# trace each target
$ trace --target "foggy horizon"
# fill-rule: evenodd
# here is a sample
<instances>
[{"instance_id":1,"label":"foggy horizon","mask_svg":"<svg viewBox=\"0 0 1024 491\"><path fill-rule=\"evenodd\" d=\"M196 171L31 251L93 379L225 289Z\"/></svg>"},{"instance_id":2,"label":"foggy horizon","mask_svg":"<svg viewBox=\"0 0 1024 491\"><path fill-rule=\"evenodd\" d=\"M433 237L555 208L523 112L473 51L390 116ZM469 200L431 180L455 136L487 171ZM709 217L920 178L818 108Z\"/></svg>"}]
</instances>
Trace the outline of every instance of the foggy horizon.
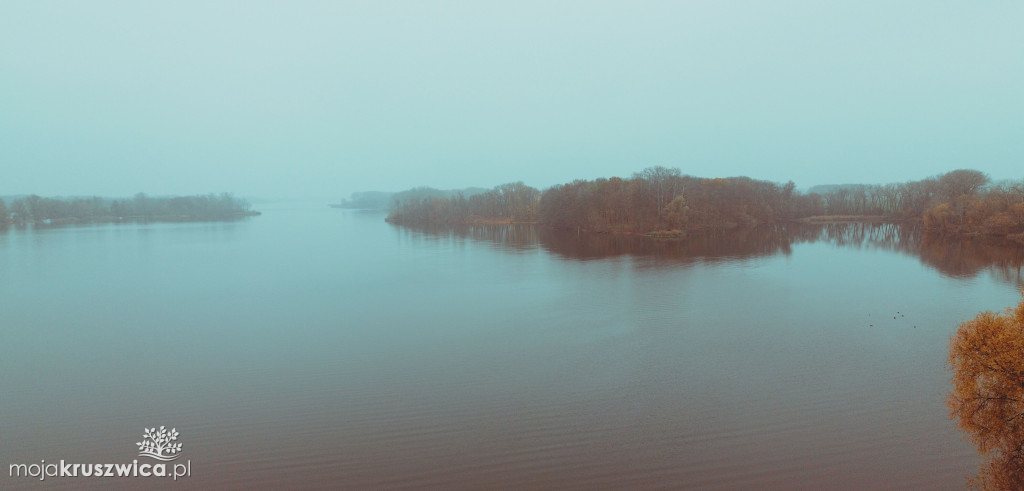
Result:
<instances>
[{"instance_id":1,"label":"foggy horizon","mask_svg":"<svg viewBox=\"0 0 1024 491\"><path fill-rule=\"evenodd\" d=\"M0 134L4 172L0 195L84 196L179 195L230 192L242 197L342 197L358 191L397 191L417 186L444 188L486 187L518 181L541 189L575 180L629 175L651 166L679 167L684 174L705 177L743 176L776 182L794 181L802 190L820 184L880 184L921 179L959 168L979 169L996 180L1020 178L1023 95L1016 84L1024 75L1022 17L1024 6L1018 3L863 2L835 4L789 1L769 4L715 3L519 2L513 5L359 3L178 3L158 6L123 2L66 3L5 2L0 20Z\"/></svg>"},{"instance_id":2,"label":"foggy horizon","mask_svg":"<svg viewBox=\"0 0 1024 491\"><path fill-rule=\"evenodd\" d=\"M7 1L0 2L0 368L0 488L381 489L959 489L963 487L1024 488L1024 245L1024 2L575 0L497 2L360 0Z\"/></svg>"}]
</instances>

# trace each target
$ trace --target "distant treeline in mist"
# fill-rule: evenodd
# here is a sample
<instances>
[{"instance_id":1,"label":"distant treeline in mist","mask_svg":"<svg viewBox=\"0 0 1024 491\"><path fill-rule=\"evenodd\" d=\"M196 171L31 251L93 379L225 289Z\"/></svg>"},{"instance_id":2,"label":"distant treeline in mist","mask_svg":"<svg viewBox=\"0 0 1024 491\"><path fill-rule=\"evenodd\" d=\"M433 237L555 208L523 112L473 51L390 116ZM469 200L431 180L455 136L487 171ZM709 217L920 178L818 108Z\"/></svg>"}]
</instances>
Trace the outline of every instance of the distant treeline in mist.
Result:
<instances>
[{"instance_id":1,"label":"distant treeline in mist","mask_svg":"<svg viewBox=\"0 0 1024 491\"><path fill-rule=\"evenodd\" d=\"M539 222L550 227L599 232L645 233L659 231L733 227L802 219L873 219L921 221L927 230L951 234L982 234L1008 236L1024 241L1024 180L992 184L986 175L977 170L957 170L922 180L896 184L818 186L805 193L798 190L792 181L782 184L742 177L722 178L702 178L684 175L676 168L650 167L627 178L578 180L541 191L519 182L508 184L475 195L430 195L419 192L395 193L388 221L396 223L441 224L460 224L478 222Z\"/></svg>"},{"instance_id":2,"label":"distant treeline in mist","mask_svg":"<svg viewBox=\"0 0 1024 491\"><path fill-rule=\"evenodd\" d=\"M386 220L397 223L419 223L424 224L435 223L462 224L480 221L493 222L532 222L537 220L538 210L541 194L538 190L519 182L500 185L490 190L471 188L452 192L435 190L431 188L418 188L394 194L392 201L392 209Z\"/></svg>"},{"instance_id":3,"label":"distant treeline in mist","mask_svg":"<svg viewBox=\"0 0 1024 491\"><path fill-rule=\"evenodd\" d=\"M227 193L189 196L185 197L150 197L143 193L138 193L133 198L116 200L97 197L87 198L47 198L34 195L13 200L9 206L0 198L0 222L25 223L77 223L130 220L179 221L229 220L245 216L260 215L257 211L252 211L248 202Z\"/></svg>"},{"instance_id":4,"label":"distant treeline in mist","mask_svg":"<svg viewBox=\"0 0 1024 491\"><path fill-rule=\"evenodd\" d=\"M362 209L371 209L384 210L389 209L393 193L376 191L368 191L366 192L358 192L354 193L347 199L343 198L338 206L343 208Z\"/></svg>"},{"instance_id":5,"label":"distant treeline in mist","mask_svg":"<svg viewBox=\"0 0 1024 491\"><path fill-rule=\"evenodd\" d=\"M375 191L353 193L348 199L342 199L339 207L344 208L378 210L393 210L401 204L417 200L421 201L433 198L444 199L449 199L460 195L466 198L482 193L487 192L487 189L474 187L452 190L443 190L427 187L419 187L395 193Z\"/></svg>"}]
</instances>

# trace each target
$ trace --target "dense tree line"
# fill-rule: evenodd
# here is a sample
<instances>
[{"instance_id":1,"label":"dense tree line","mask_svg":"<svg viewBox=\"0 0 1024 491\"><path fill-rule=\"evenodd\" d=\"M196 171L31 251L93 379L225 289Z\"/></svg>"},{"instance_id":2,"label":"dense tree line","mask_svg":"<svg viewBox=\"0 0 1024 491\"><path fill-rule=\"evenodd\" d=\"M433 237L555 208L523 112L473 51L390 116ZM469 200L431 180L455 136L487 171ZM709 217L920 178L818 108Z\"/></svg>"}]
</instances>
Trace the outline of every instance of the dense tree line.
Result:
<instances>
[{"instance_id":1,"label":"dense tree line","mask_svg":"<svg viewBox=\"0 0 1024 491\"><path fill-rule=\"evenodd\" d=\"M129 199L112 200L96 197L67 199L47 198L34 195L14 200L8 208L0 201L0 222L7 221L17 223L54 222L65 223L124 220L221 220L259 214L251 210L249 203L226 192L220 195L209 194L184 197L150 197L142 192Z\"/></svg>"},{"instance_id":2,"label":"dense tree line","mask_svg":"<svg viewBox=\"0 0 1024 491\"><path fill-rule=\"evenodd\" d=\"M580 180L550 188L542 196L539 216L542 223L559 228L577 228L590 231L637 232L678 229L724 228L761 223L773 223L802 216L824 215L823 199L817 195L805 196L798 192L794 183L780 184L743 177L709 179L683 175L678 168L651 167L635 174L629 179L613 178L590 181Z\"/></svg>"},{"instance_id":3,"label":"dense tree line","mask_svg":"<svg viewBox=\"0 0 1024 491\"><path fill-rule=\"evenodd\" d=\"M545 190L539 208L539 220L550 226L603 232L608 231L642 232L673 229L727 228L737 226L818 217L854 216L862 219L869 216L893 220L921 220L928 230L957 234L976 233L1024 238L1024 182L1013 182L991 185L986 175L976 170L957 170L934 177L905 183L881 185L847 185L812 188L807 194L799 192L793 183L780 184L741 177L708 179L684 175L677 169L654 167L635 174L629 179L579 180Z\"/></svg>"},{"instance_id":4,"label":"dense tree line","mask_svg":"<svg viewBox=\"0 0 1024 491\"><path fill-rule=\"evenodd\" d=\"M721 178L703 178L686 175L676 168L650 167L627 178L579 180L549 188L542 193L521 183L507 184L475 196L428 194L422 188L397 194L389 220L402 223L467 223L477 220L538 221L551 227L598 232L644 233L658 231L722 228L822 217L832 220L841 217L922 221L927 230L954 234L979 233L1024 238L1024 181L991 185L986 175L976 170L957 170L922 180L896 184L818 186L805 193L798 191L793 181L782 184L743 177Z\"/></svg>"},{"instance_id":5,"label":"dense tree line","mask_svg":"<svg viewBox=\"0 0 1024 491\"><path fill-rule=\"evenodd\" d=\"M952 234L983 234L1024 238L1024 181L992 184L987 176L979 171L962 169L925 179L898 184L837 186L820 195L825 213L829 215L879 215L894 218L921 220L928 231Z\"/></svg>"},{"instance_id":6,"label":"dense tree line","mask_svg":"<svg viewBox=\"0 0 1024 491\"><path fill-rule=\"evenodd\" d=\"M422 190L430 188L419 188L405 192L395 194L392 209L386 220L397 223L440 224L462 224L480 221L527 222L536 221L538 204L540 200L540 191L520 182L502 184L488 191L473 194L468 196L460 191L450 195L425 194Z\"/></svg>"},{"instance_id":7,"label":"dense tree line","mask_svg":"<svg viewBox=\"0 0 1024 491\"><path fill-rule=\"evenodd\" d=\"M635 174L631 179L612 178L590 181L580 180L550 188L542 196L539 211L540 222L558 228L576 228L600 232L609 231L642 232L661 229L714 228L761 223L771 223L794 216L798 208L808 208L807 213L818 211L812 202L796 198L795 185L791 182L784 185L742 177L722 179L707 179L684 175L677 169L654 167Z\"/></svg>"},{"instance_id":8,"label":"dense tree line","mask_svg":"<svg viewBox=\"0 0 1024 491\"><path fill-rule=\"evenodd\" d=\"M983 190L990 180L980 171L963 169L953 171L934 177L904 183L880 185L865 185L861 184L830 186L816 186L810 189L811 194L818 194L821 198L824 213L828 215L878 215L914 219L921 219L927 210L942 203L952 201L963 195L973 195Z\"/></svg>"},{"instance_id":9,"label":"dense tree line","mask_svg":"<svg viewBox=\"0 0 1024 491\"><path fill-rule=\"evenodd\" d=\"M1006 236L1024 243L1024 182L1008 182L971 190L958 194L950 193L936 205L929 207L923 215L923 222L926 229L952 234L984 234Z\"/></svg>"}]
</instances>

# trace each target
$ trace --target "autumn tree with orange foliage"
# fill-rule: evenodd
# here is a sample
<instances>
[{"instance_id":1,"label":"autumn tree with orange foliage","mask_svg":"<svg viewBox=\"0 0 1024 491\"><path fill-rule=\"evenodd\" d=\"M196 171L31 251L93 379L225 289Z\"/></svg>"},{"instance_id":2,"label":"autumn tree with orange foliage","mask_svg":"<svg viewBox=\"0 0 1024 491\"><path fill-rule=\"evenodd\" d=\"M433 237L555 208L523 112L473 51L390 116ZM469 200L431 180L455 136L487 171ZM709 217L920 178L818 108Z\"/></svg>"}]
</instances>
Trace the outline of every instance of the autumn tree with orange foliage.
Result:
<instances>
[{"instance_id":1,"label":"autumn tree with orange foliage","mask_svg":"<svg viewBox=\"0 0 1024 491\"><path fill-rule=\"evenodd\" d=\"M952 418L958 420L958 426L968 434L980 453L988 458L977 476L969 481L972 487L983 489L1021 489L1024 485L1024 300L1016 306L1001 313L983 312L961 325L951 341L949 359L953 374L953 390L948 400Z\"/></svg>"}]
</instances>

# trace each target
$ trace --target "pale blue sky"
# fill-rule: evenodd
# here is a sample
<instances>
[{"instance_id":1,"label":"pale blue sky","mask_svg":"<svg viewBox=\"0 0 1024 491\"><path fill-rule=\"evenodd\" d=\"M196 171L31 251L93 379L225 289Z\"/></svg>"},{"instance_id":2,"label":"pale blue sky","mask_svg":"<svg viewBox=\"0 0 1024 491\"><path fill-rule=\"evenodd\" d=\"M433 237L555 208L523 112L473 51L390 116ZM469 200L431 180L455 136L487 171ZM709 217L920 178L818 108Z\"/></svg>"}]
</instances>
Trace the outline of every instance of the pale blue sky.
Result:
<instances>
[{"instance_id":1,"label":"pale blue sky","mask_svg":"<svg viewBox=\"0 0 1024 491\"><path fill-rule=\"evenodd\" d=\"M0 5L0 194L80 195L181 194L228 191L247 196L311 196L336 198L359 190L398 190L418 185L441 187L490 186L518 179L541 188L579 178L625 176L650 165L672 166L697 176L748 176L776 181L795 180L800 187L829 183L906 181L964 167L977 168L998 179L1024 176L1024 1L743 1L662 2L556 1L257 2L3 1Z\"/></svg>"}]
</instances>

